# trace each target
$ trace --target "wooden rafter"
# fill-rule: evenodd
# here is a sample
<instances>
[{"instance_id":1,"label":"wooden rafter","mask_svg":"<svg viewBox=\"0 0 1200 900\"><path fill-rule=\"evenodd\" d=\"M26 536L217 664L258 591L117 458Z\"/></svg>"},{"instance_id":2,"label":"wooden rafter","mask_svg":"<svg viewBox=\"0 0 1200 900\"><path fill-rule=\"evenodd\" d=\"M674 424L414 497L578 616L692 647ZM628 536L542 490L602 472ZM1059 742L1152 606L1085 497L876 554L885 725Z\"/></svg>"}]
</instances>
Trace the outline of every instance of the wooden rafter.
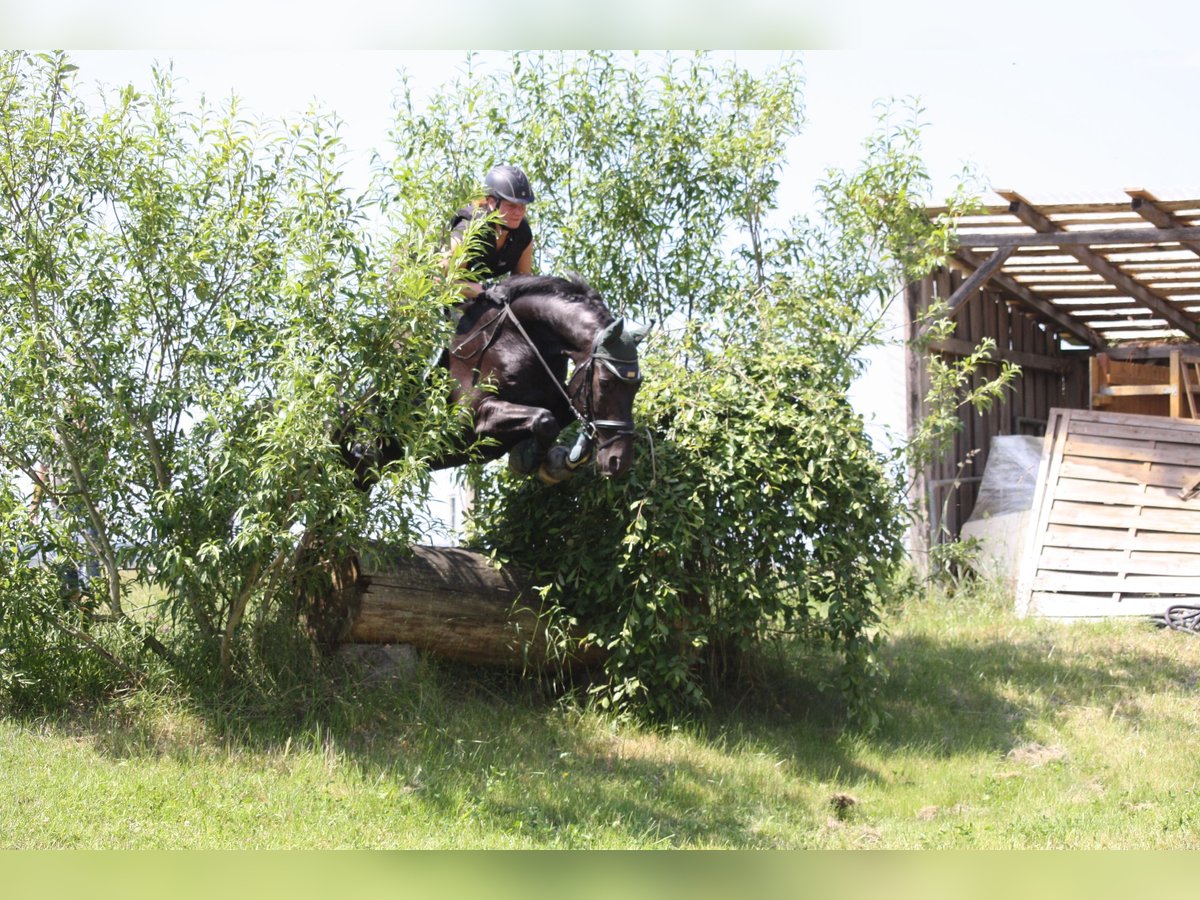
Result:
<instances>
[{"instance_id":1,"label":"wooden rafter","mask_svg":"<svg viewBox=\"0 0 1200 900\"><path fill-rule=\"evenodd\" d=\"M1114 285L1097 285L1093 288L1074 290L1065 290L1061 285L1057 287L1056 295L1053 302L1057 303L1062 300L1096 298L1114 299L1123 296ZM1183 298L1179 302L1193 306L1198 301L1190 298L1195 298L1199 292L1195 288L1181 287L1161 287L1155 290L1162 296Z\"/></svg>"},{"instance_id":2,"label":"wooden rafter","mask_svg":"<svg viewBox=\"0 0 1200 900\"><path fill-rule=\"evenodd\" d=\"M1173 326L1190 338L1200 341L1200 326L1194 317L1178 309L1168 301L1128 275L1087 245L1072 243L1058 244L1066 251L1124 293L1155 312ZM1087 244L1118 243L1099 236L1102 232L1085 231L1075 232L1064 232L1052 221L1031 205L1018 193L1011 191L996 191L1009 202L1009 212L1040 234L1061 241L1068 235L1079 235L1089 239ZM1200 229L1186 228L1156 229L1158 240L1200 240ZM1167 234L1196 231L1196 235L1167 238Z\"/></svg>"},{"instance_id":3,"label":"wooden rafter","mask_svg":"<svg viewBox=\"0 0 1200 900\"><path fill-rule=\"evenodd\" d=\"M1088 214L1103 216L1114 216L1120 213L1130 213L1128 200L1116 202L1038 204L1039 209L1056 220L1064 217ZM997 217L1008 215L1008 203L1001 205L990 205L982 207L970 214L954 216L959 223L976 222L991 222ZM1159 205L1166 210L1176 213L1191 211L1191 217L1200 216L1200 199L1159 201ZM953 211L947 207L929 207L926 212L932 217L950 215Z\"/></svg>"},{"instance_id":4,"label":"wooden rafter","mask_svg":"<svg viewBox=\"0 0 1200 900\"><path fill-rule=\"evenodd\" d=\"M1138 227L1069 231L1058 230L1056 225L1023 202L1019 207L1035 213L1051 226L1051 230L1036 233L1020 232L998 232L994 233L964 232L956 236L960 246L993 248L1054 246L1062 248L1064 253L1073 253L1076 249L1099 245L1143 245L1148 248L1156 248L1158 244L1165 242L1183 243L1200 240L1200 227L1194 226L1167 229Z\"/></svg>"},{"instance_id":5,"label":"wooden rafter","mask_svg":"<svg viewBox=\"0 0 1200 900\"><path fill-rule=\"evenodd\" d=\"M1170 211L1163 207L1154 195L1143 189L1127 189L1126 193L1131 197L1131 208L1145 219L1161 229L1177 229L1187 226L1181 220ZM1200 241L1182 241L1182 245L1200 256Z\"/></svg>"},{"instance_id":6,"label":"wooden rafter","mask_svg":"<svg viewBox=\"0 0 1200 900\"><path fill-rule=\"evenodd\" d=\"M1107 340L1076 317L1035 294L1027 288L1001 272L992 272L990 278L1028 307L1053 322L1060 328L1090 347L1099 348L1107 346ZM978 270L988 261L969 250L961 249L955 253L957 258L969 267Z\"/></svg>"},{"instance_id":7,"label":"wooden rafter","mask_svg":"<svg viewBox=\"0 0 1200 900\"><path fill-rule=\"evenodd\" d=\"M947 301L947 316L954 316L965 301L977 290L983 286L1013 252L1013 248L1002 248L997 250L988 258L981 263L968 278L964 280Z\"/></svg>"}]
</instances>

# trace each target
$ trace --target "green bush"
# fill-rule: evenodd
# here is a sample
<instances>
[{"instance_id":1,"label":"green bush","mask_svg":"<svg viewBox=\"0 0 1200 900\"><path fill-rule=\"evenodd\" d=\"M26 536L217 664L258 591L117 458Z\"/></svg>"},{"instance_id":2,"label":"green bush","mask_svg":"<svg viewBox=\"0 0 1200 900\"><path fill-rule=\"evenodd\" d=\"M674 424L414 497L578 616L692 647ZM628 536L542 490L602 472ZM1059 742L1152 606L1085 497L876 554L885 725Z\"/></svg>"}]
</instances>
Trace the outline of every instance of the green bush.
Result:
<instances>
[{"instance_id":1,"label":"green bush","mask_svg":"<svg viewBox=\"0 0 1200 900\"><path fill-rule=\"evenodd\" d=\"M39 713L62 708L70 702L97 699L130 680L131 671L113 652L129 642L117 629L95 623L90 605L82 599L74 561L52 556L48 565L39 564L38 534L18 491L8 481L0 481L0 710Z\"/></svg>"},{"instance_id":2,"label":"green bush","mask_svg":"<svg viewBox=\"0 0 1200 900\"><path fill-rule=\"evenodd\" d=\"M444 329L438 246L416 225L397 219L389 232L370 222L370 204L344 187L337 121L316 112L284 128L252 123L232 100L223 108L180 109L169 71L157 71L148 91L128 86L88 105L75 84L77 73L64 55L0 53L0 172L0 367L0 473L21 473L45 497L40 514L51 523L37 539L48 552L86 551L102 570L101 604L116 619L124 616L130 569L156 585L177 628L198 638L229 675L248 626L287 602L321 557L341 559L368 534L402 543L416 539L416 505L429 479L423 460L438 453L450 433L450 412L421 375ZM363 443L379 435L398 436L410 450L371 499L355 489L334 440L339 422L354 418Z\"/></svg>"},{"instance_id":3,"label":"green bush","mask_svg":"<svg viewBox=\"0 0 1200 900\"><path fill-rule=\"evenodd\" d=\"M569 624L591 632L584 642L608 650L603 679L591 687L601 702L671 713L704 700L704 673L738 655L769 633L799 635L837 651L845 661L840 688L855 714L869 717L882 590L901 558L905 517L893 477L864 434L862 421L839 392L831 390L817 360L798 352L764 321L754 339L709 334L704 341L659 350L643 363L651 375L638 398L637 420L647 427L632 471L619 481L586 476L559 488L502 477L481 495L477 521L482 545L530 572L543 591L551 633L563 635L561 651L573 652Z\"/></svg>"}]
</instances>

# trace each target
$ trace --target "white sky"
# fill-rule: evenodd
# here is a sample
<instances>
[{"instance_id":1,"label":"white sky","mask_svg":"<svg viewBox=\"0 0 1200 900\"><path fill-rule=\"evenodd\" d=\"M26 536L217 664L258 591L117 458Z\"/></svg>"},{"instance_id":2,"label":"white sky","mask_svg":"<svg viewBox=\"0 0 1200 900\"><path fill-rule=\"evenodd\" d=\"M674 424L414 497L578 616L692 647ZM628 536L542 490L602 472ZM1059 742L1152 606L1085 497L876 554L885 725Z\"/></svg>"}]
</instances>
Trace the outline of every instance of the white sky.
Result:
<instances>
[{"instance_id":1,"label":"white sky","mask_svg":"<svg viewBox=\"0 0 1200 900\"><path fill-rule=\"evenodd\" d=\"M970 64L951 65L937 54L894 50L819 50L804 53L808 121L805 134L797 142L783 191L788 206L803 206L810 199L812 185L828 166L852 166L874 124L874 101L889 97L918 97L925 111L924 149L939 199L947 193L967 163L977 168L985 185L1017 189L1039 203L1073 198L1122 199L1125 187L1144 187L1164 195L1195 196L1200 184L1194 149L1200 145L1200 116L1194 113L1194 95L1200 84L1200 45L1194 50L1083 51L1054 54L1052 67L1040 50L981 53ZM148 83L151 64L171 60L185 89L217 98L236 92L250 111L269 117L300 113L312 102L336 112L345 122L347 141L363 154L385 145L392 95L404 68L420 87L432 87L451 77L463 58L463 51L310 49L302 50L120 50L72 51L84 81ZM763 68L779 58L779 51L742 51L733 54L744 65ZM1196 32L1200 38L1200 6L1197 2Z\"/></svg>"}]
</instances>

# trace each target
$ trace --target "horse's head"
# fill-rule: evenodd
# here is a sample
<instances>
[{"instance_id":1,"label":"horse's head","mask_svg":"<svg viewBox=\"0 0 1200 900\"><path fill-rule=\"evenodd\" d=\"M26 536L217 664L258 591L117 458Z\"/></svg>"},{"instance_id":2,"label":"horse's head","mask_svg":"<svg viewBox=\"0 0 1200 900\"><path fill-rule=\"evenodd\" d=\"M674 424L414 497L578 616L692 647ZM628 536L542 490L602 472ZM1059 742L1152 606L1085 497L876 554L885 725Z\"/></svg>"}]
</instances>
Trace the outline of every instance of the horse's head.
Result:
<instances>
[{"instance_id":1,"label":"horse's head","mask_svg":"<svg viewBox=\"0 0 1200 900\"><path fill-rule=\"evenodd\" d=\"M578 411L595 430L595 459L598 470L606 477L623 474L632 463L633 419L633 401L641 382L637 348L649 331L650 326L628 323L622 316L597 333L593 341L591 354L579 367L576 377L586 381L575 386L574 402Z\"/></svg>"}]
</instances>

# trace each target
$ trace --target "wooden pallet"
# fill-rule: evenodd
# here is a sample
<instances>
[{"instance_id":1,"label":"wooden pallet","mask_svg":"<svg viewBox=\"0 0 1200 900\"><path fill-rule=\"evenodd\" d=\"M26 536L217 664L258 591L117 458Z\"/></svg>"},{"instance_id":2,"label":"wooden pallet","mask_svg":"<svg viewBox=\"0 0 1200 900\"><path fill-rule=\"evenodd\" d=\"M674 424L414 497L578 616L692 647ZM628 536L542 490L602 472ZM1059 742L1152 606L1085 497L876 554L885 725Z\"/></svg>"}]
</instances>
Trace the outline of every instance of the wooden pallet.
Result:
<instances>
[{"instance_id":1,"label":"wooden pallet","mask_svg":"<svg viewBox=\"0 0 1200 900\"><path fill-rule=\"evenodd\" d=\"M1016 598L1017 613L1072 619L1125 615L1158 615L1174 604L1200 604L1200 439L1200 422L1161 417L1054 408L1050 413L1029 533Z\"/></svg>"},{"instance_id":2,"label":"wooden pallet","mask_svg":"<svg viewBox=\"0 0 1200 900\"><path fill-rule=\"evenodd\" d=\"M1200 400L1196 397L1200 389L1200 357L1177 350L1170 350L1164 364L1111 360L1106 353L1096 353L1090 359L1091 408L1110 412L1200 420Z\"/></svg>"}]
</instances>

